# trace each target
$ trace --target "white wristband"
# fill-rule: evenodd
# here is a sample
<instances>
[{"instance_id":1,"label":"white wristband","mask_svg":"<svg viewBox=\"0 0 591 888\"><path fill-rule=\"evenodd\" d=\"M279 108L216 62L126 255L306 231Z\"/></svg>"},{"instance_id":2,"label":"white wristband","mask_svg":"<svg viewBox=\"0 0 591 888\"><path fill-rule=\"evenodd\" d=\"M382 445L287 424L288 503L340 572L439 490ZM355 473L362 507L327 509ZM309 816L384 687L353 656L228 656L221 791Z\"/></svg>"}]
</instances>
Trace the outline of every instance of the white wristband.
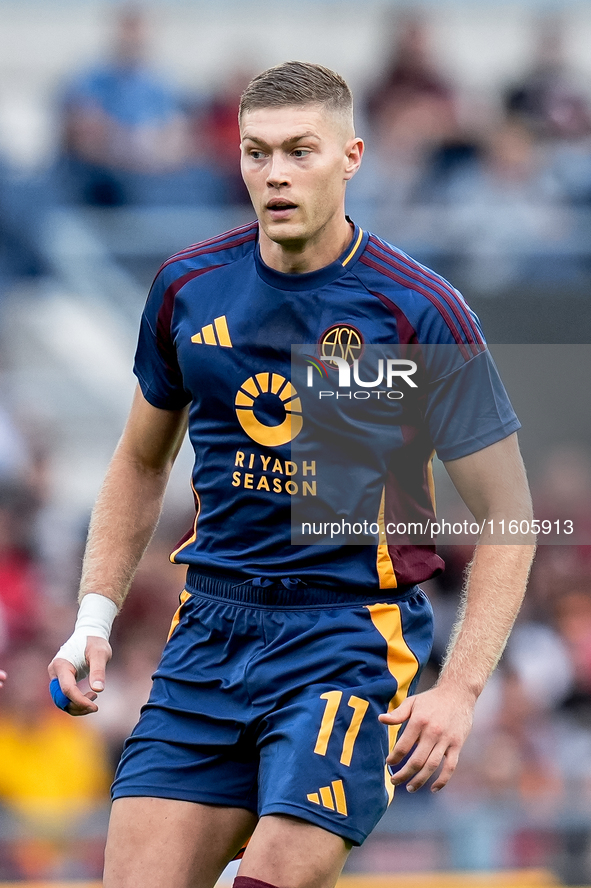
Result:
<instances>
[{"instance_id":1,"label":"white wristband","mask_svg":"<svg viewBox=\"0 0 591 888\"><path fill-rule=\"evenodd\" d=\"M79 608L78 614L73 634L60 648L55 658L64 658L76 668L76 681L86 676L89 670L85 655L88 636L98 636L108 641L113 621L118 611L116 604L110 599L105 596L94 593L87 593L83 598Z\"/></svg>"}]
</instances>

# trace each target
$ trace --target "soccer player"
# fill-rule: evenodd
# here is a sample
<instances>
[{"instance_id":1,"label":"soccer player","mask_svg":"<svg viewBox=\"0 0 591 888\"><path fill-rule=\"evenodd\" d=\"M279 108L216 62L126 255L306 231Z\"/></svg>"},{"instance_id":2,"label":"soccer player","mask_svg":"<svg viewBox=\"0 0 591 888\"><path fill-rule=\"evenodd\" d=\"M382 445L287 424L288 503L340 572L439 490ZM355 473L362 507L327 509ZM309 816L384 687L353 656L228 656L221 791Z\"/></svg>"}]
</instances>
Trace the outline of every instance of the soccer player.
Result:
<instances>
[{"instance_id":1,"label":"soccer player","mask_svg":"<svg viewBox=\"0 0 591 888\"><path fill-rule=\"evenodd\" d=\"M182 251L164 263L153 284L143 316L135 366L139 389L93 513L82 577L80 611L74 632L49 665L55 701L74 716L97 711L96 696L104 688L110 627L156 524L168 476L187 426L196 455L192 481L196 507L195 525L170 557L188 565L187 580L147 705L124 751L116 776L105 866L105 888L209 888L249 837L235 888L329 888L335 884L351 846L362 842L384 811L397 784L415 792L435 774L433 791L447 785L470 727L474 703L501 654L524 592L534 546L527 532L504 546L494 530L501 519L529 522L530 500L515 433L519 426L485 347L477 321L457 292L444 280L345 217L345 186L360 166L364 144L354 133L351 92L340 76L318 65L290 61L256 76L240 99L241 166L258 221ZM443 563L428 540L406 542L371 532L364 545L290 542L290 501L305 491L321 510L344 501L363 505L368 517L385 528L397 515L433 517L430 462L435 448L482 530L456 631L436 687L413 693L431 644L431 608L418 584L441 571ZM314 342L320 367L349 366L366 347L409 346L428 382L386 433L374 434L375 411L341 397L332 411L291 378L290 345ZM316 430L333 427L342 450L323 447ZM349 451L356 453L345 479L333 466ZM84 695L75 682L88 672L91 691ZM445 358L428 352L433 345L445 347Z\"/></svg>"}]
</instances>

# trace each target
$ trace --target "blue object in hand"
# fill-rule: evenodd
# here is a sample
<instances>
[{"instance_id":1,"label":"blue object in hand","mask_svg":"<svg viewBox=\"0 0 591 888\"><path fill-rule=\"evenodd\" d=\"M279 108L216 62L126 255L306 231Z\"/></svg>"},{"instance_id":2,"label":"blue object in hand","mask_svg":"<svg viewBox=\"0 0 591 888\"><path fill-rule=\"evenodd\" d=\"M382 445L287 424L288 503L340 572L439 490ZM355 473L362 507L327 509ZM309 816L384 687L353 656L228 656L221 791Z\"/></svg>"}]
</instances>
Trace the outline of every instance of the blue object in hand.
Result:
<instances>
[{"instance_id":1,"label":"blue object in hand","mask_svg":"<svg viewBox=\"0 0 591 888\"><path fill-rule=\"evenodd\" d=\"M61 689L58 678L52 678L49 685L49 690L54 703L59 708L66 711L68 706L71 702L69 698L65 695Z\"/></svg>"}]
</instances>

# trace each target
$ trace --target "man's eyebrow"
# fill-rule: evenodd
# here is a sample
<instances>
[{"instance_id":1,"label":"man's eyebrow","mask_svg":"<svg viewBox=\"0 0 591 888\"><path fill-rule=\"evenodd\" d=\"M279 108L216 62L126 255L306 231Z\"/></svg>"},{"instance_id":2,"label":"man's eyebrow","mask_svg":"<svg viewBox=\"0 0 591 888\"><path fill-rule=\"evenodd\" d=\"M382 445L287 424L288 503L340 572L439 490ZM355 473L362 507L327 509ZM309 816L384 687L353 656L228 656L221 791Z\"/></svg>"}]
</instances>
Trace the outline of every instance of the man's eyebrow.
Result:
<instances>
[{"instance_id":1,"label":"man's eyebrow","mask_svg":"<svg viewBox=\"0 0 591 888\"><path fill-rule=\"evenodd\" d=\"M283 147L294 144L303 139L311 138L318 139L320 138L315 131L305 131L305 132L294 135L287 138L281 143L281 147ZM245 133L242 138L242 141L250 141L264 148L269 148L269 145L261 138Z\"/></svg>"}]
</instances>

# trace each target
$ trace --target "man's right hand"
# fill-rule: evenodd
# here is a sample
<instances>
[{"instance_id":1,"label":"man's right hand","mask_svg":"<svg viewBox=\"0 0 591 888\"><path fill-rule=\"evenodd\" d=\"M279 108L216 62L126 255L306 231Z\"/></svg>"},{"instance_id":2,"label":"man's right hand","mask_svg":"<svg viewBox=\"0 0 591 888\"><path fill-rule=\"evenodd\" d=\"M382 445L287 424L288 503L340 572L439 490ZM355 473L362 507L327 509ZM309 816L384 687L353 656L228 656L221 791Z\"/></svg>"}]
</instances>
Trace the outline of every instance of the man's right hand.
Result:
<instances>
[{"instance_id":1,"label":"man's right hand","mask_svg":"<svg viewBox=\"0 0 591 888\"><path fill-rule=\"evenodd\" d=\"M98 706L95 702L97 695L105 688L105 675L106 665L111 658L112 652L109 642L99 636L88 636L85 652L85 656L88 667L90 690L85 694L79 689L76 679L76 668L72 663L62 657L56 656L49 665L48 670L50 679L58 678L61 690L70 701L66 711L73 716L79 716L89 714L98 710Z\"/></svg>"}]
</instances>

